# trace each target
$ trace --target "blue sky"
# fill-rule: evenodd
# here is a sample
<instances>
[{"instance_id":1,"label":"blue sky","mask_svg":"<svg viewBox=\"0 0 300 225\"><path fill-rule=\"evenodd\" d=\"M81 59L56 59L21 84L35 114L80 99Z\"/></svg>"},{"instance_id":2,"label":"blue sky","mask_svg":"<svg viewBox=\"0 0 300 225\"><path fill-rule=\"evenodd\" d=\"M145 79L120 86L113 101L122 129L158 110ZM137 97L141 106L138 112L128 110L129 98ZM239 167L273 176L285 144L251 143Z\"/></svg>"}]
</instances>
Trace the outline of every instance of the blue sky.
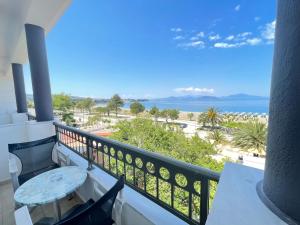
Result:
<instances>
[{"instance_id":1,"label":"blue sky","mask_svg":"<svg viewBox=\"0 0 300 225\"><path fill-rule=\"evenodd\" d=\"M101 97L109 97L115 93L119 93L122 97L141 98L151 98L192 94L221 96L238 93L245 93L268 96L271 76L275 19L275 1L267 0L228 0L224 1L216 0L129 0L125 1L113 0L106 1L92 0L87 1L79 0L73 0L72 4L48 35L46 40L48 55L52 93L58 93L63 92L78 96ZM32 93L31 84L28 66L25 67L26 91Z\"/></svg>"}]
</instances>

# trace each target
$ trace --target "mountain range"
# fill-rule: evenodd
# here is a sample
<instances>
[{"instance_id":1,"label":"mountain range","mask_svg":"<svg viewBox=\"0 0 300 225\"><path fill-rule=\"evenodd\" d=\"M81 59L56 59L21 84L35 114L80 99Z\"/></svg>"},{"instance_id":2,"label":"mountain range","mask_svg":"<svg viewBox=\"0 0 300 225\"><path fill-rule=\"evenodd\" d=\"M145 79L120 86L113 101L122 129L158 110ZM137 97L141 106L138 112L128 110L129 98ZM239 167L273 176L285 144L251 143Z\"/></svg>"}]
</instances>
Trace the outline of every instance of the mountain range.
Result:
<instances>
[{"instance_id":1,"label":"mountain range","mask_svg":"<svg viewBox=\"0 0 300 225\"><path fill-rule=\"evenodd\" d=\"M154 100L167 101L231 101L235 100L239 101L246 100L266 100L270 98L268 97L252 95L251 95L240 93L241 94L237 94L225 96L219 96L221 97L216 96L212 96L196 95L175 96L173 96L165 98L160 98Z\"/></svg>"},{"instance_id":2,"label":"mountain range","mask_svg":"<svg viewBox=\"0 0 300 225\"><path fill-rule=\"evenodd\" d=\"M215 96L195 95L174 96L163 98L150 99L152 100L161 101L231 101L238 100L236 101L256 100L266 100L270 98L268 97L262 96L250 95L242 93L232 95L224 96ZM151 100L149 99L125 99L124 98L125 102L139 101L141 102ZM97 102L95 103L105 103L110 99L99 98L95 98L93 99ZM83 97L75 96L71 96L72 100L80 100L85 98ZM29 100L33 100L33 95L31 94L27 94L27 99Z\"/></svg>"}]
</instances>

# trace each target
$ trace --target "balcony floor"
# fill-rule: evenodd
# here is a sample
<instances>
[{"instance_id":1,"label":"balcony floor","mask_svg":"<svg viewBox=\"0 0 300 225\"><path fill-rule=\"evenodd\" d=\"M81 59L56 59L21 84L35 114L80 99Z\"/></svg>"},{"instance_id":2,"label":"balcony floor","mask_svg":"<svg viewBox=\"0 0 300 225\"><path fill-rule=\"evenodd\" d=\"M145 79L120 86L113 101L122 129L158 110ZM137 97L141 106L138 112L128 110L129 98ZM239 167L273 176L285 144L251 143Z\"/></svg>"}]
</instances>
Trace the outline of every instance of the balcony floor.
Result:
<instances>
[{"instance_id":1,"label":"balcony floor","mask_svg":"<svg viewBox=\"0 0 300 225\"><path fill-rule=\"evenodd\" d=\"M15 225L14 213L15 209L14 207L13 190L11 183L6 183L4 184L0 184L0 225ZM49 217L53 217L54 215L53 206L52 204L49 204L41 206L35 208L31 213L31 217L33 222L37 221L41 218L46 216ZM61 211L62 209L62 214L72 207L77 204L82 203L82 202L75 194L75 197L70 200L69 201L66 197L60 201Z\"/></svg>"}]
</instances>

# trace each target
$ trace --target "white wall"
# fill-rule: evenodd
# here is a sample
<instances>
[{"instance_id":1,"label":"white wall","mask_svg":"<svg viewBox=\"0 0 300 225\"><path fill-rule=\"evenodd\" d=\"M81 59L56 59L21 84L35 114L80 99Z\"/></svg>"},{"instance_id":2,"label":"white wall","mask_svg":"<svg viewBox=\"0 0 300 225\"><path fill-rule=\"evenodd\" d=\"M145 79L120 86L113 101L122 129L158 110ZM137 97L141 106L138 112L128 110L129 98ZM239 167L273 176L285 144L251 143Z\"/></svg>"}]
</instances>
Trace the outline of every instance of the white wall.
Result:
<instances>
[{"instance_id":1,"label":"white wall","mask_svg":"<svg viewBox=\"0 0 300 225\"><path fill-rule=\"evenodd\" d=\"M27 122L18 123L14 124L0 125L0 182L7 181L10 177L8 167L8 160L9 156L8 149L8 144L15 143L27 142L42 139L51 136L55 134L55 130L52 121L47 122L25 121Z\"/></svg>"},{"instance_id":2,"label":"white wall","mask_svg":"<svg viewBox=\"0 0 300 225\"><path fill-rule=\"evenodd\" d=\"M12 78L11 70L9 70L9 72L5 75L0 75L0 123L1 121L1 114L16 112L16 106L14 89L13 76Z\"/></svg>"},{"instance_id":3,"label":"white wall","mask_svg":"<svg viewBox=\"0 0 300 225\"><path fill-rule=\"evenodd\" d=\"M260 199L257 192L257 184L263 179L264 171L234 163L226 163L221 175L220 181L219 181L216 194L207 220L206 225L288 225L274 214Z\"/></svg>"}]
</instances>

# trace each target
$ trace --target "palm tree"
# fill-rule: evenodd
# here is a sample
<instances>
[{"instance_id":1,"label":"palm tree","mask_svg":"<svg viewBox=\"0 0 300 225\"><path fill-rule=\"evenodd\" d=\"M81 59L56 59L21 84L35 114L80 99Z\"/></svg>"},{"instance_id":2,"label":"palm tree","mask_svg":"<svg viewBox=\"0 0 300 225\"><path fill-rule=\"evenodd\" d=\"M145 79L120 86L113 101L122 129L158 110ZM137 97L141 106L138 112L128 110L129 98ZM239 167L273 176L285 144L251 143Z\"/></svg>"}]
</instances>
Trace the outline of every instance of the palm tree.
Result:
<instances>
[{"instance_id":1,"label":"palm tree","mask_svg":"<svg viewBox=\"0 0 300 225\"><path fill-rule=\"evenodd\" d=\"M198 118L198 123L202 123L204 127L206 123L210 123L212 128L213 129L214 129L216 124L220 123L222 120L221 116L218 112L216 108L212 107L209 107L207 111L200 114Z\"/></svg>"},{"instance_id":2,"label":"palm tree","mask_svg":"<svg viewBox=\"0 0 300 225\"><path fill-rule=\"evenodd\" d=\"M187 115L190 121L192 121L192 120L194 116L195 115L191 112L192 113L188 113Z\"/></svg>"},{"instance_id":3,"label":"palm tree","mask_svg":"<svg viewBox=\"0 0 300 225\"><path fill-rule=\"evenodd\" d=\"M256 153L265 154L266 143L267 129L265 124L257 121L253 122L246 123L239 129L235 132L234 131L233 142L234 145L243 149L247 151L256 150Z\"/></svg>"},{"instance_id":4,"label":"palm tree","mask_svg":"<svg viewBox=\"0 0 300 225\"><path fill-rule=\"evenodd\" d=\"M198 117L198 121L199 125L201 122L203 127L204 127L208 121L207 115L204 111L203 113L200 113Z\"/></svg>"},{"instance_id":5,"label":"palm tree","mask_svg":"<svg viewBox=\"0 0 300 225\"><path fill-rule=\"evenodd\" d=\"M221 117L216 108L212 107L208 108L208 109L206 113L207 119L211 124L213 129L214 127L215 129L215 125L221 122Z\"/></svg>"},{"instance_id":6,"label":"palm tree","mask_svg":"<svg viewBox=\"0 0 300 225\"><path fill-rule=\"evenodd\" d=\"M208 135L209 136L207 137L214 142L212 143L216 145L221 144L226 142L226 139L223 133L217 130L213 131Z\"/></svg>"}]
</instances>

